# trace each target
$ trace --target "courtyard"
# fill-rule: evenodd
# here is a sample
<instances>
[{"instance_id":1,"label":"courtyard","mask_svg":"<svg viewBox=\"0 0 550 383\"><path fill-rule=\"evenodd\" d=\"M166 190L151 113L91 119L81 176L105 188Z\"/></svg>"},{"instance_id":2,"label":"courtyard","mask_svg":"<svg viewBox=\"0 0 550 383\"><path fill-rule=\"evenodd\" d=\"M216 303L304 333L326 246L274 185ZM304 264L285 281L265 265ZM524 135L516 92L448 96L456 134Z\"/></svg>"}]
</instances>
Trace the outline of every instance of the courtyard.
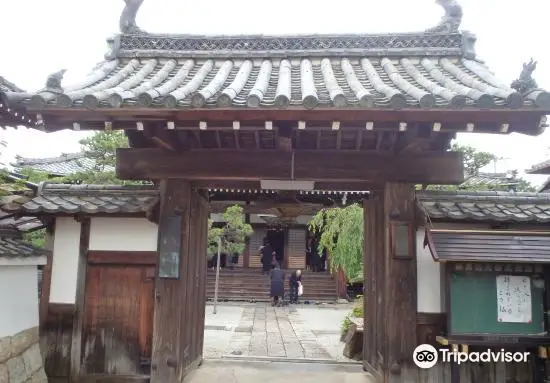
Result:
<instances>
[{"instance_id":1,"label":"courtyard","mask_svg":"<svg viewBox=\"0 0 550 383\"><path fill-rule=\"evenodd\" d=\"M350 304L328 305L295 305L280 307L273 307L264 303L255 304L230 304L218 305L216 314L213 313L213 305L207 305L205 323L204 359L240 359L262 361L304 361L330 363L358 363L343 356L344 343L340 342L340 330L344 319L350 312L352 308Z\"/></svg>"}]
</instances>

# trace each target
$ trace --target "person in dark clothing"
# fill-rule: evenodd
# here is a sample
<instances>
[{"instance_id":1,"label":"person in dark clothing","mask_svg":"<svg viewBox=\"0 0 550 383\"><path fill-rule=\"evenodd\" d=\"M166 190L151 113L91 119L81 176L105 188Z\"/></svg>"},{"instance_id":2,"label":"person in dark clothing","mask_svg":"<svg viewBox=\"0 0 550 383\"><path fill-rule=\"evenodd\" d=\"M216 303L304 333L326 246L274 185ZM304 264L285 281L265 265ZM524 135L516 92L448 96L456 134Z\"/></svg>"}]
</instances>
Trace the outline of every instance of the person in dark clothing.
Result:
<instances>
[{"instance_id":1,"label":"person in dark clothing","mask_svg":"<svg viewBox=\"0 0 550 383\"><path fill-rule=\"evenodd\" d=\"M275 268L271 272L270 276L271 280L270 295L273 299L272 306L281 304L284 298L284 286L285 274L283 270L281 270L278 264L275 264Z\"/></svg>"},{"instance_id":2,"label":"person in dark clothing","mask_svg":"<svg viewBox=\"0 0 550 383\"><path fill-rule=\"evenodd\" d=\"M234 268L238 265L239 255L238 253L234 253L231 258L231 264L230 268Z\"/></svg>"},{"instance_id":3,"label":"person in dark clothing","mask_svg":"<svg viewBox=\"0 0 550 383\"><path fill-rule=\"evenodd\" d=\"M290 303L298 303L298 290L299 286L301 283L301 270L296 270L290 274L289 279L290 299Z\"/></svg>"},{"instance_id":4,"label":"person in dark clothing","mask_svg":"<svg viewBox=\"0 0 550 383\"><path fill-rule=\"evenodd\" d=\"M262 266L262 274L266 274L270 272L271 269L272 271L273 259L275 253L273 249L270 245L266 237L263 241L263 245L260 249L261 260Z\"/></svg>"},{"instance_id":5,"label":"person in dark clothing","mask_svg":"<svg viewBox=\"0 0 550 383\"><path fill-rule=\"evenodd\" d=\"M279 268L284 269L284 256L282 252L280 250L279 252L275 252L275 258L276 262L279 266Z\"/></svg>"}]
</instances>

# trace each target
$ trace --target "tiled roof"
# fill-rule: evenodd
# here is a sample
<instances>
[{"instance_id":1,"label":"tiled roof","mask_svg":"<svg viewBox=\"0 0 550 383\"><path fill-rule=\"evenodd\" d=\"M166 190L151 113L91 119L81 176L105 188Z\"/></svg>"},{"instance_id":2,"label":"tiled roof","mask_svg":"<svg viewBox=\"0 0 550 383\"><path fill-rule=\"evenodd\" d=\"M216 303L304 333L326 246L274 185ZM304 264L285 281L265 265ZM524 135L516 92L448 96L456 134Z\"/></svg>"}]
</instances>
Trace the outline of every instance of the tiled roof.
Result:
<instances>
[{"instance_id":1,"label":"tiled roof","mask_svg":"<svg viewBox=\"0 0 550 383\"><path fill-rule=\"evenodd\" d=\"M504 107L519 108L523 106L547 108L550 104L550 94L543 92L532 93L525 98L517 91L495 79L487 67L478 62L456 56L431 56L405 54L399 57L383 56L371 56L367 53L351 56L345 53L340 57L301 58L292 56L288 59L269 57L261 59L240 59L236 57L199 57L195 54L184 54L176 59L159 57L147 58L119 58L105 62L78 86L65 88L61 95L47 91L27 96L24 102L38 109L48 104L64 107L84 107L93 109L100 107L118 108L125 106L182 108L227 107L241 108L300 107L311 109L318 107L437 108L458 108L469 106L484 108Z\"/></svg>"},{"instance_id":2,"label":"tiled roof","mask_svg":"<svg viewBox=\"0 0 550 383\"><path fill-rule=\"evenodd\" d=\"M133 213L140 214L146 212L159 201L159 191L151 186L91 185L74 185L43 183L40 188L36 197L18 200L2 206L3 211L31 214L66 214L87 213L91 214L102 213ZM422 191L416 193L421 207L432 219L456 221L476 220L483 221L510 222L550 222L550 194L538 193L484 192L474 192Z\"/></svg>"},{"instance_id":3,"label":"tiled roof","mask_svg":"<svg viewBox=\"0 0 550 383\"><path fill-rule=\"evenodd\" d=\"M19 88L14 84L6 80L4 77L0 76L0 92L24 92L23 90Z\"/></svg>"},{"instance_id":4,"label":"tiled roof","mask_svg":"<svg viewBox=\"0 0 550 383\"><path fill-rule=\"evenodd\" d=\"M515 185L519 184L520 180L516 178L513 174L507 173L485 173L481 172L473 176L468 177L459 187L464 188L479 186L498 187L512 187Z\"/></svg>"},{"instance_id":5,"label":"tiled roof","mask_svg":"<svg viewBox=\"0 0 550 383\"><path fill-rule=\"evenodd\" d=\"M542 174L542 175L546 174L550 174L550 160L546 160L546 161L533 165L530 169L526 170L527 175L528 174Z\"/></svg>"},{"instance_id":6,"label":"tiled roof","mask_svg":"<svg viewBox=\"0 0 550 383\"><path fill-rule=\"evenodd\" d=\"M463 10L454 0L439 1L446 13L439 25L421 32L394 34L279 36L223 36L163 35L143 33L135 24L135 16L142 2L128 2L121 18L122 33L109 41L110 49L105 60L78 83L70 86L60 86L64 71L51 75L45 90L22 97L18 93L11 100L39 109L49 105L58 107L117 108L124 106L182 108L201 108L217 106L223 108L284 108L288 107L312 109L318 107L395 108L457 108L468 106L483 108L510 108L531 107L550 108L550 94L537 88L532 80L530 66L514 87L504 84L480 61L475 58L474 46L476 39L472 33L458 32Z\"/></svg>"},{"instance_id":7,"label":"tiled roof","mask_svg":"<svg viewBox=\"0 0 550 383\"><path fill-rule=\"evenodd\" d=\"M58 157L44 158L26 158L20 157L16 158L16 162L12 165L17 171L21 171L24 168L31 168L34 170L41 171L56 176L65 176L79 172L90 170L94 168L95 161L85 157L84 153L76 153L64 154ZM104 170L110 171L115 169L110 167Z\"/></svg>"},{"instance_id":8,"label":"tiled roof","mask_svg":"<svg viewBox=\"0 0 550 383\"><path fill-rule=\"evenodd\" d=\"M435 260L439 261L484 262L503 262L546 263L550 261L550 236L509 233L502 231L487 232L483 233L475 232L433 230L428 230L427 234L428 244Z\"/></svg>"},{"instance_id":9,"label":"tiled roof","mask_svg":"<svg viewBox=\"0 0 550 383\"><path fill-rule=\"evenodd\" d=\"M145 213L158 202L158 190L148 186L94 185L77 185L59 184L44 182L40 186L36 197L14 203L3 205L2 210L9 212L20 212L28 214L53 213L69 214L84 213L90 214L113 213Z\"/></svg>"},{"instance_id":10,"label":"tiled roof","mask_svg":"<svg viewBox=\"0 0 550 383\"><path fill-rule=\"evenodd\" d=\"M36 258L46 257L49 253L49 251L35 247L22 240L21 233L16 230L16 229L8 227L0 227L0 259Z\"/></svg>"},{"instance_id":11,"label":"tiled roof","mask_svg":"<svg viewBox=\"0 0 550 383\"><path fill-rule=\"evenodd\" d=\"M550 194L540 193L518 193L490 191L477 192L424 191L416 193L421 206L430 219L468 221L466 220L507 222L530 222L537 223L550 222Z\"/></svg>"}]
</instances>

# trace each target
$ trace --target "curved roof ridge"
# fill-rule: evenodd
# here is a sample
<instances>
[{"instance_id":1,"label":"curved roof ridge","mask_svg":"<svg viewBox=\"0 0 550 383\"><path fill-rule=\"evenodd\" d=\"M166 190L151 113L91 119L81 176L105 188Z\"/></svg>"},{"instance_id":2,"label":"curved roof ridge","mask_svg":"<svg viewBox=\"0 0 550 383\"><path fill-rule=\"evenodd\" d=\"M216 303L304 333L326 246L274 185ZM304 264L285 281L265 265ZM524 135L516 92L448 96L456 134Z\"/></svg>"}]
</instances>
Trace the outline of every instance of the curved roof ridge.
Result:
<instances>
[{"instance_id":1,"label":"curved roof ridge","mask_svg":"<svg viewBox=\"0 0 550 383\"><path fill-rule=\"evenodd\" d=\"M61 162L78 159L85 157L85 152L77 152L75 153L64 153L59 156L51 157L34 158L26 157L16 157L16 161L14 165L19 166L31 165L44 164L49 164L59 162Z\"/></svg>"},{"instance_id":2,"label":"curved roof ridge","mask_svg":"<svg viewBox=\"0 0 550 383\"><path fill-rule=\"evenodd\" d=\"M47 181L40 184L38 195L57 194L89 194L90 192L122 193L134 193L137 191L146 193L150 192L156 196L160 191L153 185L123 185L101 184L66 184L50 182Z\"/></svg>"}]
</instances>

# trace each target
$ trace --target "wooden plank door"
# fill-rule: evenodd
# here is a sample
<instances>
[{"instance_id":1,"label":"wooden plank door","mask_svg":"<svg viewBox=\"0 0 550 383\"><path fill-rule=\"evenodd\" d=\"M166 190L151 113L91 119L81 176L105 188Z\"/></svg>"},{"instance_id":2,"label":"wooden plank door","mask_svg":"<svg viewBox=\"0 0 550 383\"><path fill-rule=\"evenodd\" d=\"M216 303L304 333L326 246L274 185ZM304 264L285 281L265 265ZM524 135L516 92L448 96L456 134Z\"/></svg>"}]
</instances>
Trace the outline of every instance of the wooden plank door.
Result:
<instances>
[{"instance_id":1,"label":"wooden plank door","mask_svg":"<svg viewBox=\"0 0 550 383\"><path fill-rule=\"evenodd\" d=\"M88 265L86 280L86 291L82 337L83 343L82 354L82 375L140 375L149 373L147 361L151 359L154 286L155 269L151 266L110 265Z\"/></svg>"}]
</instances>

